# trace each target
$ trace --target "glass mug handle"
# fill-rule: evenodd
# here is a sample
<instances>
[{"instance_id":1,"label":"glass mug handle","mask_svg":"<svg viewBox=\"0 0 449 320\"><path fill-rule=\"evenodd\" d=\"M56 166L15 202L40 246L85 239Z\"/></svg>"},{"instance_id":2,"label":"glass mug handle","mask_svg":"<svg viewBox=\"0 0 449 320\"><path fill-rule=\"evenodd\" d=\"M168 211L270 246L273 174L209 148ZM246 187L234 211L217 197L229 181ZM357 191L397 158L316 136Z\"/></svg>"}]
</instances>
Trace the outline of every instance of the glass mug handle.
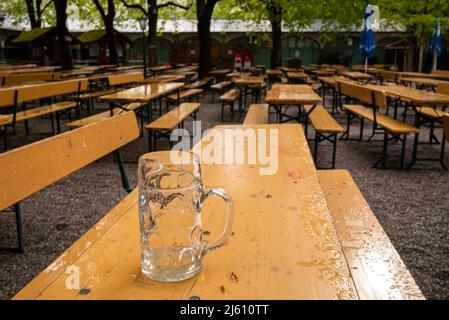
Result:
<instances>
[{"instance_id":1,"label":"glass mug handle","mask_svg":"<svg viewBox=\"0 0 449 320\"><path fill-rule=\"evenodd\" d=\"M208 253L217 249L225 245L228 241L230 237L232 232L233 214L233 204L232 200L228 195L223 189L218 188L216 189L208 189L201 199L201 205L207 199L211 196L217 196L223 199L226 205L226 223L225 228L221 236L216 240L210 244L207 244L203 252L203 256Z\"/></svg>"}]
</instances>

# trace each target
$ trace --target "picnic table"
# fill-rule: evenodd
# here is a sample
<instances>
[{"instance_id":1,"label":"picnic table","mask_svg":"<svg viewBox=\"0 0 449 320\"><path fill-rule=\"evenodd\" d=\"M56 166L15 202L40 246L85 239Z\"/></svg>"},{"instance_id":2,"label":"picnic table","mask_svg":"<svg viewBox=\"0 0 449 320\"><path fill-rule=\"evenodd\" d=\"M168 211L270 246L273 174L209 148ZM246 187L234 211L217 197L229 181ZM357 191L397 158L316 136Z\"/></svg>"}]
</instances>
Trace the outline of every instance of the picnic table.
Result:
<instances>
[{"instance_id":1,"label":"picnic table","mask_svg":"<svg viewBox=\"0 0 449 320\"><path fill-rule=\"evenodd\" d=\"M331 217L303 131L298 124L282 125L232 126L220 126L215 128L222 133L227 129L243 129L250 128L266 130L273 129L278 131L279 150L278 169L274 175L259 175L259 169L264 166L259 163L248 165L214 165L202 164L203 184L223 187L233 199L235 206L233 234L228 244L205 257L202 271L195 277L181 282L163 283L150 280L141 274L140 249L140 238L137 189L133 191L72 246L15 296L14 299L188 299L195 298L207 299L357 299L358 295ZM223 228L221 204L209 202L204 205L203 224L211 234L203 236L207 239L214 239ZM69 289L66 285L67 275L64 271L73 266L80 269L80 289ZM205 137L200 143L202 147L208 144L209 137ZM229 147L225 143L223 152Z\"/></svg>"},{"instance_id":2,"label":"picnic table","mask_svg":"<svg viewBox=\"0 0 449 320\"><path fill-rule=\"evenodd\" d=\"M231 72L233 73L228 73L227 72L226 77L231 78L246 77L250 77L252 74L249 72Z\"/></svg>"},{"instance_id":3,"label":"picnic table","mask_svg":"<svg viewBox=\"0 0 449 320\"><path fill-rule=\"evenodd\" d=\"M169 65L161 65L159 66L155 66L147 68L147 70L151 72L153 75L157 75L167 70L171 69L173 68Z\"/></svg>"},{"instance_id":4,"label":"picnic table","mask_svg":"<svg viewBox=\"0 0 449 320\"><path fill-rule=\"evenodd\" d=\"M173 82L184 81L186 77L180 74L164 74L158 76L146 78L143 82L146 83L160 83Z\"/></svg>"},{"instance_id":5,"label":"picnic table","mask_svg":"<svg viewBox=\"0 0 449 320\"><path fill-rule=\"evenodd\" d=\"M341 75L355 81L363 81L367 82L370 80L374 79L374 76L370 74L365 73L356 71L351 71L353 72L342 72Z\"/></svg>"},{"instance_id":6,"label":"picnic table","mask_svg":"<svg viewBox=\"0 0 449 320\"><path fill-rule=\"evenodd\" d=\"M176 91L179 93L179 89L183 87L185 83L175 82L169 82L167 83L150 83L120 91L105 95L100 97L100 100L109 102L110 111L112 116L114 108L118 107L127 110L121 106L134 102L138 102L143 103L141 107L146 106L148 112L147 116L148 123L152 121L152 108L151 103L167 95Z\"/></svg>"},{"instance_id":7,"label":"picnic table","mask_svg":"<svg viewBox=\"0 0 449 320\"><path fill-rule=\"evenodd\" d=\"M438 105L442 105L446 106L449 105L449 95L429 91L421 90L400 85L368 85L368 86L385 92L389 96L403 101L409 104L415 113L415 117L414 126L418 128L424 123L423 118L429 117L424 112L424 106L431 107L430 110L434 113L434 117L438 118L439 113L433 108ZM417 153L419 141L419 133L415 134L412 160L409 166L410 169L417 161L439 161L444 169L446 167L442 157L436 159L432 158L418 158ZM432 124L430 136L430 143L434 140L438 141L433 132L433 124ZM397 114L397 105L395 105L395 113L394 117L396 118ZM404 118L405 120L406 113L404 113Z\"/></svg>"},{"instance_id":8,"label":"picnic table","mask_svg":"<svg viewBox=\"0 0 449 320\"><path fill-rule=\"evenodd\" d=\"M218 79L219 79L227 74L231 72L231 69L217 69L210 71L209 74L212 78L212 82L213 84L217 83Z\"/></svg>"},{"instance_id":9,"label":"picnic table","mask_svg":"<svg viewBox=\"0 0 449 320\"><path fill-rule=\"evenodd\" d=\"M406 77L402 77L397 80L402 83L411 85L414 84L422 89L426 89L427 88L433 90L437 87L440 81L430 78L426 78Z\"/></svg>"},{"instance_id":10,"label":"picnic table","mask_svg":"<svg viewBox=\"0 0 449 320\"><path fill-rule=\"evenodd\" d=\"M246 104L247 99L246 98L247 94L253 94L254 99L253 103L260 103L261 97L261 90L265 83L265 78L261 76L246 76L244 77L240 77L232 79L235 84L240 87L243 94L243 104L244 108L246 107L247 103Z\"/></svg>"},{"instance_id":11,"label":"picnic table","mask_svg":"<svg viewBox=\"0 0 449 320\"><path fill-rule=\"evenodd\" d=\"M314 109L316 105L322 101L321 97L308 85L288 84L274 84L270 90L266 93L265 100L271 106L275 108L277 115L277 122L282 123L285 116L288 120L297 119L300 123L303 116L307 117ZM298 108L298 115L296 118L286 113L292 107ZM309 112L303 112L303 105L311 105L313 106Z\"/></svg>"},{"instance_id":12,"label":"picnic table","mask_svg":"<svg viewBox=\"0 0 449 320\"><path fill-rule=\"evenodd\" d=\"M308 79L308 75L306 73L302 72L287 72L286 75L289 81L289 82L296 83L303 83Z\"/></svg>"}]
</instances>

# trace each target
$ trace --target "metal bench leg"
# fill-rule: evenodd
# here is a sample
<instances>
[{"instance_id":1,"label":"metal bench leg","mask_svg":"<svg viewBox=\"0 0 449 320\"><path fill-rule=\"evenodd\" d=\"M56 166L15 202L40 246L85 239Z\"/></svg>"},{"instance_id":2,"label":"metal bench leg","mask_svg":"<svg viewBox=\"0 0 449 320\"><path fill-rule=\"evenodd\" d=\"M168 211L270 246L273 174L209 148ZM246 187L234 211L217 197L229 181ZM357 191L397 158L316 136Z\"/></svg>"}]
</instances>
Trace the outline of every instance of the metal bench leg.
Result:
<instances>
[{"instance_id":1,"label":"metal bench leg","mask_svg":"<svg viewBox=\"0 0 449 320\"><path fill-rule=\"evenodd\" d=\"M314 152L314 156L313 156L314 158L315 166L317 166L317 162L318 150L319 138L319 134L317 131L315 134Z\"/></svg>"},{"instance_id":2,"label":"metal bench leg","mask_svg":"<svg viewBox=\"0 0 449 320\"><path fill-rule=\"evenodd\" d=\"M4 149L5 153L7 151L9 147L8 144L8 131L7 133L8 128L9 127L5 126L3 128L3 135Z\"/></svg>"},{"instance_id":3,"label":"metal bench leg","mask_svg":"<svg viewBox=\"0 0 449 320\"><path fill-rule=\"evenodd\" d=\"M440 161L441 165L444 170L448 170L448 169L444 162L445 151L445 147L446 141L444 133L443 135L443 139L441 144L442 144L440 159Z\"/></svg>"},{"instance_id":4,"label":"metal bench leg","mask_svg":"<svg viewBox=\"0 0 449 320\"><path fill-rule=\"evenodd\" d=\"M387 156L388 148L388 133L389 132L385 131L384 136L384 140L383 151L381 163L381 169L385 169L386 165Z\"/></svg>"},{"instance_id":5,"label":"metal bench leg","mask_svg":"<svg viewBox=\"0 0 449 320\"><path fill-rule=\"evenodd\" d=\"M224 112L225 104L226 103L222 102L221 115L221 122L224 122Z\"/></svg>"},{"instance_id":6,"label":"metal bench leg","mask_svg":"<svg viewBox=\"0 0 449 320\"><path fill-rule=\"evenodd\" d=\"M363 139L364 124L364 120L366 120L362 117L361 116L360 123L361 121L360 128L360 132L359 141L362 141Z\"/></svg>"},{"instance_id":7,"label":"metal bench leg","mask_svg":"<svg viewBox=\"0 0 449 320\"><path fill-rule=\"evenodd\" d=\"M337 134L333 134L333 139L331 138L332 139L333 147L332 164L332 169L335 169L336 161L337 142L338 141L337 136Z\"/></svg>"},{"instance_id":8,"label":"metal bench leg","mask_svg":"<svg viewBox=\"0 0 449 320\"><path fill-rule=\"evenodd\" d=\"M121 150L119 149L115 151L114 151L116 159L118 164L121 177L122 185L126 192L127 191L129 194L132 190L130 186L129 183L129 182L124 166L123 156Z\"/></svg>"},{"instance_id":9,"label":"metal bench leg","mask_svg":"<svg viewBox=\"0 0 449 320\"><path fill-rule=\"evenodd\" d=\"M407 135L404 134L403 137L402 145L401 156L400 168L403 169L404 167L405 153L406 147Z\"/></svg>"},{"instance_id":10,"label":"metal bench leg","mask_svg":"<svg viewBox=\"0 0 449 320\"><path fill-rule=\"evenodd\" d=\"M153 131L154 130L150 129L148 131L148 151L151 152L153 151Z\"/></svg>"},{"instance_id":11,"label":"metal bench leg","mask_svg":"<svg viewBox=\"0 0 449 320\"><path fill-rule=\"evenodd\" d=\"M418 146L419 142L419 133L415 133L413 149L412 154L412 159L408 167L408 169L412 168L417 159Z\"/></svg>"},{"instance_id":12,"label":"metal bench leg","mask_svg":"<svg viewBox=\"0 0 449 320\"><path fill-rule=\"evenodd\" d=\"M18 249L20 253L24 253L24 237L23 226L21 216L20 204L18 203L17 202L14 206L15 215L16 219L17 234L18 240Z\"/></svg>"}]
</instances>

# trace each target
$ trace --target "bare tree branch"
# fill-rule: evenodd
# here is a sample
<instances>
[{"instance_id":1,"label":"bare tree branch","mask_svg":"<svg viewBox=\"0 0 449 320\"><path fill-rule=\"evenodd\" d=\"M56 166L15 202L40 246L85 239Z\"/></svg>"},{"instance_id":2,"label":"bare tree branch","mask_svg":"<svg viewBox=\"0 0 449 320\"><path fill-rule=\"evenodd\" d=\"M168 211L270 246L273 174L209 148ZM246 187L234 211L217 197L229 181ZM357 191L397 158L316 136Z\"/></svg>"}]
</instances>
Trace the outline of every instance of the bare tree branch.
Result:
<instances>
[{"instance_id":1,"label":"bare tree branch","mask_svg":"<svg viewBox=\"0 0 449 320\"><path fill-rule=\"evenodd\" d=\"M123 5L128 8L133 9L137 9L143 12L145 16L147 16L149 15L148 11L144 9L141 5L137 4L129 4L124 0L120 0Z\"/></svg>"},{"instance_id":2,"label":"bare tree branch","mask_svg":"<svg viewBox=\"0 0 449 320\"><path fill-rule=\"evenodd\" d=\"M41 8L40 11L38 7L39 13L39 16L41 16L47 8L53 1L54 0L51 0L47 2L42 9Z\"/></svg>"},{"instance_id":3,"label":"bare tree branch","mask_svg":"<svg viewBox=\"0 0 449 320\"><path fill-rule=\"evenodd\" d=\"M93 0L94 3L101 16L103 20L106 20L106 14L102 6L99 1L100 0Z\"/></svg>"},{"instance_id":4,"label":"bare tree branch","mask_svg":"<svg viewBox=\"0 0 449 320\"><path fill-rule=\"evenodd\" d=\"M158 9L169 6L174 6L185 10L189 10L191 6L191 4L188 6L184 6L180 4L170 1L171 2L162 3L164 4L157 5L157 9Z\"/></svg>"}]
</instances>

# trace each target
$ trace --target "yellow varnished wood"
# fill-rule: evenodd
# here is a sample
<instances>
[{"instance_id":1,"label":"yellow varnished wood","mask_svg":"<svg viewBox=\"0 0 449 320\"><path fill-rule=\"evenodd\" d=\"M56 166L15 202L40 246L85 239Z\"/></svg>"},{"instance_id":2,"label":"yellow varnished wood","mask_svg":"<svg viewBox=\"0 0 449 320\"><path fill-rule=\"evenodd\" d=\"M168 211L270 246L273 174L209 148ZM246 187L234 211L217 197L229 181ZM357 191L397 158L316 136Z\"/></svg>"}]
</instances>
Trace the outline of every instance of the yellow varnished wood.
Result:
<instances>
[{"instance_id":1,"label":"yellow varnished wood","mask_svg":"<svg viewBox=\"0 0 449 320\"><path fill-rule=\"evenodd\" d=\"M308 118L315 130L316 131L322 133L342 133L344 130L342 126L334 119L322 105L317 105L309 115ZM313 106L309 105L305 105L304 110L309 113Z\"/></svg>"},{"instance_id":2,"label":"yellow varnished wood","mask_svg":"<svg viewBox=\"0 0 449 320\"><path fill-rule=\"evenodd\" d=\"M244 120L244 125L268 124L268 111L269 105L267 104L251 104L247 113Z\"/></svg>"},{"instance_id":3,"label":"yellow varnished wood","mask_svg":"<svg viewBox=\"0 0 449 320\"><path fill-rule=\"evenodd\" d=\"M312 90L310 86L306 85L282 84L274 84L271 89L267 93L265 99L266 103L278 105L279 104L287 104L298 105L311 104L313 105L321 102L321 97L317 93Z\"/></svg>"},{"instance_id":4,"label":"yellow varnished wood","mask_svg":"<svg viewBox=\"0 0 449 320\"><path fill-rule=\"evenodd\" d=\"M278 130L278 142L273 141L278 151L278 169L274 175L259 175L259 169L264 166L260 163L241 165L201 165L204 185L224 188L234 200L235 213L232 237L227 245L205 257L202 271L195 278L175 283L163 283L147 280L140 272L140 238L137 203L123 214L120 219L78 256L64 260L65 266L74 265L81 269L80 286L91 291L86 295L79 294L79 290L66 289L66 274L62 273L49 283L39 275L15 298L26 299L188 299L194 295L206 299L357 299L357 294L341 248L333 224L303 131L297 123L283 125L231 126L216 127L223 133L227 129ZM203 227L210 232L209 240L219 235L223 227L223 208L221 202L210 202L203 207ZM209 135L200 142L203 147L211 143ZM41 282L45 282L45 289L40 291L28 289L39 287ZM231 148L231 144L222 146L225 154Z\"/></svg>"},{"instance_id":5,"label":"yellow varnished wood","mask_svg":"<svg viewBox=\"0 0 449 320\"><path fill-rule=\"evenodd\" d=\"M88 87L88 79L81 79L79 80L70 80L47 83L31 85L18 88L17 101L19 103L25 102L48 97L58 96L66 94L76 93L86 91Z\"/></svg>"},{"instance_id":6,"label":"yellow varnished wood","mask_svg":"<svg viewBox=\"0 0 449 320\"><path fill-rule=\"evenodd\" d=\"M325 195L337 232L359 296L362 299L424 299L423 295L378 221L349 173L345 170L318 171L319 179Z\"/></svg>"},{"instance_id":7,"label":"yellow varnished wood","mask_svg":"<svg viewBox=\"0 0 449 320\"><path fill-rule=\"evenodd\" d=\"M113 117L95 124L49 138L0 154L0 195L0 211L20 201L51 184L135 139L140 135L135 115L132 111L127 113Z\"/></svg>"},{"instance_id":8,"label":"yellow varnished wood","mask_svg":"<svg viewBox=\"0 0 449 320\"><path fill-rule=\"evenodd\" d=\"M100 97L101 100L110 101L124 101L145 102L150 101L157 98L174 91L183 87L184 85L183 83L173 82L174 83L155 83L143 85L120 91Z\"/></svg>"},{"instance_id":9,"label":"yellow varnished wood","mask_svg":"<svg viewBox=\"0 0 449 320\"><path fill-rule=\"evenodd\" d=\"M140 83L144 81L144 77L143 72L131 72L133 73L129 73L113 75L108 76L108 82L109 86L116 86L131 83Z\"/></svg>"},{"instance_id":10,"label":"yellow varnished wood","mask_svg":"<svg viewBox=\"0 0 449 320\"><path fill-rule=\"evenodd\" d=\"M104 111L91 116L70 122L65 124L67 126L71 128L76 128L88 125L111 117L111 112L109 111ZM121 108L114 108L113 111L113 115L117 115L125 112L135 110L145 105L146 104L139 103L133 102L135 103L129 103L125 105L121 106Z\"/></svg>"},{"instance_id":11,"label":"yellow varnished wood","mask_svg":"<svg viewBox=\"0 0 449 320\"><path fill-rule=\"evenodd\" d=\"M228 91L221 96L220 95L219 100L224 101L233 101L239 98L240 94L241 93L239 89L235 88Z\"/></svg>"},{"instance_id":12,"label":"yellow varnished wood","mask_svg":"<svg viewBox=\"0 0 449 320\"><path fill-rule=\"evenodd\" d=\"M1 89L0 87L0 108L3 107L11 106L14 104L15 90L14 88L7 88Z\"/></svg>"},{"instance_id":13,"label":"yellow varnished wood","mask_svg":"<svg viewBox=\"0 0 449 320\"><path fill-rule=\"evenodd\" d=\"M186 118L194 112L197 111L200 106L200 103L182 103L182 104L163 115L146 126L144 127L147 129L162 129L166 130L174 128Z\"/></svg>"},{"instance_id":14,"label":"yellow varnished wood","mask_svg":"<svg viewBox=\"0 0 449 320\"><path fill-rule=\"evenodd\" d=\"M181 91L179 94L179 99L182 99L190 97L196 96L203 92L203 89L187 89L189 90ZM174 101L177 101L178 99L178 94L175 93L168 96L167 95L167 99Z\"/></svg>"}]
</instances>

